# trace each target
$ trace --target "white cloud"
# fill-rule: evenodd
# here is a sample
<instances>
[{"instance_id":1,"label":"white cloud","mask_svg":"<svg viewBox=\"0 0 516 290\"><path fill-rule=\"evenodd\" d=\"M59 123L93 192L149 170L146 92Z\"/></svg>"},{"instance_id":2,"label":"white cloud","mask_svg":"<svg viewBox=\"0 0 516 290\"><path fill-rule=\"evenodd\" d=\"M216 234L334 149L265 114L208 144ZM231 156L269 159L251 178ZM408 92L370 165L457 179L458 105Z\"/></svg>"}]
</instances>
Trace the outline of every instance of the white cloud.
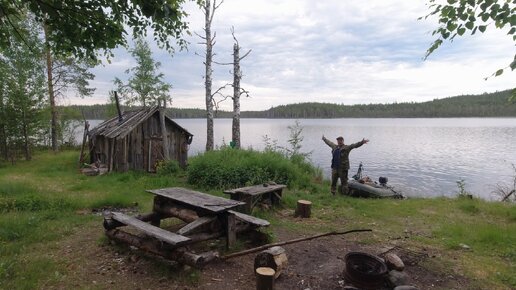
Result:
<instances>
[{"instance_id":1,"label":"white cloud","mask_svg":"<svg viewBox=\"0 0 516 290\"><path fill-rule=\"evenodd\" d=\"M454 95L495 91L514 87L514 73L506 71L504 75L484 81L485 77L509 63L515 50L512 40L502 31L488 31L484 34L454 39L453 43L446 43L425 61L421 60L433 39L430 33L436 26L436 19L417 21L418 17L423 16L429 12L424 0L412 1L352 0L348 1L270 0L250 1L226 0L215 13L213 30L217 32L216 59L220 62L231 62L233 40L229 30L233 25L243 52L252 49L251 54L240 63L244 72L243 85L250 92L251 98L242 99L242 110L261 110L282 104L313 101L350 104L387 102L422 101ZM174 106L204 108L204 69L202 56L204 48L196 35L187 39L191 42L188 52L178 52L172 57L153 45L154 57L162 62L162 70L167 81L173 83ZM128 53L118 48L112 64L94 70L98 78L93 84L98 87L96 100L73 100L78 103L99 102L107 93L115 76L125 78L124 71L134 63ZM202 33L204 17L193 2L185 5L190 14L191 30ZM231 81L230 66L214 66L214 84L224 84ZM231 107L229 102L222 106L227 109Z\"/></svg>"}]
</instances>

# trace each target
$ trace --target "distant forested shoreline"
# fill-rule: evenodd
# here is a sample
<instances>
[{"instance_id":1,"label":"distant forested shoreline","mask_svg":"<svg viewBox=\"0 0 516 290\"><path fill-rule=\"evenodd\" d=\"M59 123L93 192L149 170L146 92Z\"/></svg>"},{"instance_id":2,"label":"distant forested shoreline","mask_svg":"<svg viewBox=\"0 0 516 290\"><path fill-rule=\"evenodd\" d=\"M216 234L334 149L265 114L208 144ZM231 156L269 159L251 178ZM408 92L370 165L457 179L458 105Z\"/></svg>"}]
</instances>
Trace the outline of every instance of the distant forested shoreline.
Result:
<instances>
[{"instance_id":1,"label":"distant forested shoreline","mask_svg":"<svg viewBox=\"0 0 516 290\"><path fill-rule=\"evenodd\" d=\"M455 117L516 117L516 103L507 101L516 89L510 89L504 91L474 95L464 95L445 98L424 102L413 102L382 104L368 104L348 105L311 102L277 106L263 111L241 111L241 118L361 118L432 118ZM82 115L87 119L106 119L116 115L116 110L113 105L107 104L98 105L74 105L66 107ZM173 118L206 118L205 109L193 109L169 108L167 114ZM231 118L233 113L229 111L218 111L215 118ZM130 110L130 107L123 107L122 110Z\"/></svg>"}]
</instances>

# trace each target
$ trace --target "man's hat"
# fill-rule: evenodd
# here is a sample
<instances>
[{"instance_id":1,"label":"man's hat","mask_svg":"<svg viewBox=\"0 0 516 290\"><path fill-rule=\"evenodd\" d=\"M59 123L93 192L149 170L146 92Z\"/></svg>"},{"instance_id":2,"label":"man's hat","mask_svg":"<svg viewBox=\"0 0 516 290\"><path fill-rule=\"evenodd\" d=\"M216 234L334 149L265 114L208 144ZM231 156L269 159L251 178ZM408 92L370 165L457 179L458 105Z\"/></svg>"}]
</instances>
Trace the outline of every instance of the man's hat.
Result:
<instances>
[{"instance_id":1,"label":"man's hat","mask_svg":"<svg viewBox=\"0 0 516 290\"><path fill-rule=\"evenodd\" d=\"M339 140L343 140L345 139L341 136L340 136L335 139Z\"/></svg>"}]
</instances>

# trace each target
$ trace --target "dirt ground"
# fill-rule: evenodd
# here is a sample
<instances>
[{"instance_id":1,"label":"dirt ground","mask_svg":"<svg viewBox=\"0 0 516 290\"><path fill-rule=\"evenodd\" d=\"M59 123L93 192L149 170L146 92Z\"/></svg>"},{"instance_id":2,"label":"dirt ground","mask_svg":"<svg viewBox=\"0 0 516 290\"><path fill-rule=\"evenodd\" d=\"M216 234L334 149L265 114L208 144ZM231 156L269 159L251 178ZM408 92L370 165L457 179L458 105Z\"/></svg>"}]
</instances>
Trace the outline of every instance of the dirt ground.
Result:
<instances>
[{"instance_id":1,"label":"dirt ground","mask_svg":"<svg viewBox=\"0 0 516 290\"><path fill-rule=\"evenodd\" d=\"M66 265L67 271L58 284L44 285L44 289L186 289L255 289L255 280L253 268L255 253L224 261L211 262L203 270L197 270L165 261L142 253L138 250L125 246L109 244L103 237L104 233L101 223L98 227L93 225L85 228L56 245L56 252L51 251L47 254L53 256ZM283 246L288 256L288 267L276 281L276 289L343 289L347 285L343 275L345 254L351 251L360 251L372 254L380 254L390 249L407 262L405 270L409 277L408 284L416 286L420 289L471 289L467 279L442 266L440 254L427 249L409 251L402 246L400 241L394 241L386 245L364 245L356 235L369 234L362 233L342 236L331 236ZM298 234L282 228L273 231L277 241L283 241L302 237Z\"/></svg>"}]
</instances>

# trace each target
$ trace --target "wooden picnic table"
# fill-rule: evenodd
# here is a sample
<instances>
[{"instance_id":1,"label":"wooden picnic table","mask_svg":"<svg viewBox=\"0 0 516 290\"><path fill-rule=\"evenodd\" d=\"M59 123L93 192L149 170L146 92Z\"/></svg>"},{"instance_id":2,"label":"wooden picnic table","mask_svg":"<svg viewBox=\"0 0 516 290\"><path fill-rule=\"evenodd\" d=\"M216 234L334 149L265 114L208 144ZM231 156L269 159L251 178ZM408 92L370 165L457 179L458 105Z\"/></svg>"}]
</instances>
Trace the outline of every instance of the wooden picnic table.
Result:
<instances>
[{"instance_id":1,"label":"wooden picnic table","mask_svg":"<svg viewBox=\"0 0 516 290\"><path fill-rule=\"evenodd\" d=\"M282 190L287 186L282 184L270 184L266 183L264 184L251 186L227 190L224 191L225 194L229 194L232 200L242 201L246 204L240 207L241 211L247 213L251 213L255 205L259 202L265 201L271 203L272 205L277 204L281 201L282 195Z\"/></svg>"},{"instance_id":2,"label":"wooden picnic table","mask_svg":"<svg viewBox=\"0 0 516 290\"><path fill-rule=\"evenodd\" d=\"M113 212L104 218L104 226L109 237L125 242L153 253L174 259L195 266L205 261L205 257L185 251L186 246L202 241L223 237L227 238L227 248L231 247L235 242L237 233L269 225L268 221L231 210L245 204L244 202L223 198L179 187L171 187L146 191L155 195L152 213L131 217L121 213ZM173 217L183 220L186 224L176 232L171 232L159 227L161 220ZM164 247L158 243L153 244L130 233L119 231L117 228L123 226L131 226L165 245Z\"/></svg>"}]
</instances>

